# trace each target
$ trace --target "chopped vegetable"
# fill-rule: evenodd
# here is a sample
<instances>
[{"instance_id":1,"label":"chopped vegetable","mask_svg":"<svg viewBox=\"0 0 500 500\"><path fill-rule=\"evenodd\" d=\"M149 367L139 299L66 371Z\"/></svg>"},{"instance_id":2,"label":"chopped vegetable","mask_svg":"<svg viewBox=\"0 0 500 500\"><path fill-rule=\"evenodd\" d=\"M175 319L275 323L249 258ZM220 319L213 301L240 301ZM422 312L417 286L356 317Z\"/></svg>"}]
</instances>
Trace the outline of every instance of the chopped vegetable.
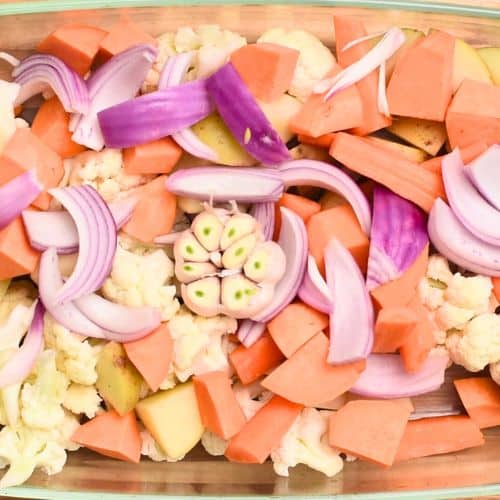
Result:
<instances>
[{"instance_id":1,"label":"chopped vegetable","mask_svg":"<svg viewBox=\"0 0 500 500\"><path fill-rule=\"evenodd\" d=\"M328 316L319 312L304 304L299 302L294 302L285 307L280 313L273 317L267 326L269 333L278 347L285 356L289 358L304 344L318 333L326 329L328 325Z\"/></svg>"},{"instance_id":2,"label":"chopped vegetable","mask_svg":"<svg viewBox=\"0 0 500 500\"><path fill-rule=\"evenodd\" d=\"M350 364L334 365L327 363L329 343L327 338L321 331L303 345L288 359L262 381L262 386L274 393L291 401L308 406L315 406L333 399L350 389L355 383L364 367L364 360Z\"/></svg>"},{"instance_id":3,"label":"chopped vegetable","mask_svg":"<svg viewBox=\"0 0 500 500\"><path fill-rule=\"evenodd\" d=\"M278 396L275 396L261 408L229 442L225 455L231 462L248 463L263 463L273 450L278 446L281 440L299 415L302 409L301 405L286 400Z\"/></svg>"},{"instance_id":4,"label":"chopped vegetable","mask_svg":"<svg viewBox=\"0 0 500 500\"><path fill-rule=\"evenodd\" d=\"M259 161L266 165L277 165L291 158L286 146L271 125L247 88L231 63L227 63L207 79L207 88L211 98L214 102L220 115L241 146Z\"/></svg>"},{"instance_id":5,"label":"chopped vegetable","mask_svg":"<svg viewBox=\"0 0 500 500\"><path fill-rule=\"evenodd\" d=\"M308 255L307 268L301 285L298 291L298 296L302 301L318 311L329 314L331 313L333 306L333 300L331 292L326 283L323 277L320 273L315 260L311 255Z\"/></svg>"},{"instance_id":6,"label":"chopped vegetable","mask_svg":"<svg viewBox=\"0 0 500 500\"><path fill-rule=\"evenodd\" d=\"M336 412L331 414L329 428L329 445L349 454L382 466L391 466L395 459L412 409L394 401L358 400L350 401Z\"/></svg>"},{"instance_id":7,"label":"chopped vegetable","mask_svg":"<svg viewBox=\"0 0 500 500\"><path fill-rule=\"evenodd\" d=\"M321 211L321 206L316 202L305 197L288 193L284 193L282 197L278 200L278 206L287 208L291 210L302 218L306 225L311 216Z\"/></svg>"},{"instance_id":8,"label":"chopped vegetable","mask_svg":"<svg viewBox=\"0 0 500 500\"><path fill-rule=\"evenodd\" d=\"M454 385L469 416L480 429L497 426L500 425L500 386L488 377L473 377L472 378L458 379L454 379Z\"/></svg>"},{"instance_id":9,"label":"chopped vegetable","mask_svg":"<svg viewBox=\"0 0 500 500\"><path fill-rule=\"evenodd\" d=\"M141 440L134 412L132 411L122 416L118 415L114 410L110 410L105 413L98 415L79 427L70 438L75 442L105 456L121 460L135 463L139 463L141 452Z\"/></svg>"},{"instance_id":10,"label":"chopped vegetable","mask_svg":"<svg viewBox=\"0 0 500 500\"><path fill-rule=\"evenodd\" d=\"M96 27L82 24L67 24L58 28L39 43L37 49L39 52L53 55L60 59L80 75L85 76L89 70L98 51L100 43L107 35L106 31Z\"/></svg>"},{"instance_id":11,"label":"chopped vegetable","mask_svg":"<svg viewBox=\"0 0 500 500\"><path fill-rule=\"evenodd\" d=\"M359 174L368 176L372 179L387 187L400 196L411 201L427 212L431 210L434 200L438 197L444 198L444 189L440 175L422 169L418 164L411 162L372 144L365 143L363 139L341 132L336 135L329 152L338 161Z\"/></svg>"},{"instance_id":12,"label":"chopped vegetable","mask_svg":"<svg viewBox=\"0 0 500 500\"><path fill-rule=\"evenodd\" d=\"M230 361L235 370L238 377L243 384L249 384L257 380L264 374L277 367L284 358L283 354L272 338L268 334L264 334L254 343L247 348L243 345L239 346L229 354Z\"/></svg>"},{"instance_id":13,"label":"chopped vegetable","mask_svg":"<svg viewBox=\"0 0 500 500\"><path fill-rule=\"evenodd\" d=\"M308 135L302 134L298 134L298 138L299 142L303 144L307 144L317 146L323 148L328 148L330 147L335 135L334 133L327 133L317 137L313 137Z\"/></svg>"},{"instance_id":14,"label":"chopped vegetable","mask_svg":"<svg viewBox=\"0 0 500 500\"><path fill-rule=\"evenodd\" d=\"M243 81L255 98L268 102L277 99L289 89L299 56L299 52L294 49L270 43L247 44L232 53L230 59L234 67Z\"/></svg>"},{"instance_id":15,"label":"chopped vegetable","mask_svg":"<svg viewBox=\"0 0 500 500\"><path fill-rule=\"evenodd\" d=\"M428 243L425 215L418 207L381 186L376 186L374 191L373 206L373 224L372 224L367 276L367 288L371 290L399 277L407 271L419 256Z\"/></svg>"},{"instance_id":16,"label":"chopped vegetable","mask_svg":"<svg viewBox=\"0 0 500 500\"><path fill-rule=\"evenodd\" d=\"M231 380L226 373L219 371L215 371L194 377L193 381L203 426L223 439L229 439L241 431L246 422L245 416L235 396L231 386Z\"/></svg>"},{"instance_id":17,"label":"chopped vegetable","mask_svg":"<svg viewBox=\"0 0 500 500\"><path fill-rule=\"evenodd\" d=\"M466 168L466 172L476 188L487 201L496 209L500 211L500 202L499 181L497 177L498 173L496 168L500 162L500 145L494 145L478 157Z\"/></svg>"},{"instance_id":18,"label":"chopped vegetable","mask_svg":"<svg viewBox=\"0 0 500 500\"><path fill-rule=\"evenodd\" d=\"M373 348L373 353L394 353L406 343L411 333L417 324L418 320L418 316L412 308L406 307L388 307L380 310L377 317L375 325L375 334Z\"/></svg>"},{"instance_id":19,"label":"chopped vegetable","mask_svg":"<svg viewBox=\"0 0 500 500\"><path fill-rule=\"evenodd\" d=\"M167 137L152 142L126 149L123 154L124 168L125 173L130 174L167 174L171 172L182 155L182 150L171 138Z\"/></svg>"},{"instance_id":20,"label":"chopped vegetable","mask_svg":"<svg viewBox=\"0 0 500 500\"><path fill-rule=\"evenodd\" d=\"M480 430L469 417L461 415L459 416L449 416L425 418L408 422L399 447L395 460L395 462L421 457L446 453L454 452L484 444L484 438Z\"/></svg>"}]
</instances>

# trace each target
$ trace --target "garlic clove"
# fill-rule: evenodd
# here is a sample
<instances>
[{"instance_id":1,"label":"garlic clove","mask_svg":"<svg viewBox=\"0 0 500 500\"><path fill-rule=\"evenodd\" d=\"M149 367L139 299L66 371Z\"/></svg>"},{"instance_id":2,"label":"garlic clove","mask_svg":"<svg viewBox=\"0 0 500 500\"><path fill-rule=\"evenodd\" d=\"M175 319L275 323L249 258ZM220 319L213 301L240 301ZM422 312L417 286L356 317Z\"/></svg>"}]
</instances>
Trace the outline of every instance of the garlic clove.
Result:
<instances>
[{"instance_id":1,"label":"garlic clove","mask_svg":"<svg viewBox=\"0 0 500 500\"><path fill-rule=\"evenodd\" d=\"M235 242L230 247L226 249L222 256L222 266L227 269L241 269L244 265L249 256L253 251L257 243L257 237L255 233L251 233Z\"/></svg>"},{"instance_id":2,"label":"garlic clove","mask_svg":"<svg viewBox=\"0 0 500 500\"><path fill-rule=\"evenodd\" d=\"M220 298L221 286L219 278L215 277L208 277L193 282L189 284L183 284L181 287L181 291L182 297L187 307L196 314L206 317L210 317L218 315L221 309L220 302Z\"/></svg>"},{"instance_id":3,"label":"garlic clove","mask_svg":"<svg viewBox=\"0 0 500 500\"><path fill-rule=\"evenodd\" d=\"M224 226L220 241L220 249L223 251L230 247L235 242L247 235L255 231L257 227L257 222L252 216L242 213L238 213L229 219Z\"/></svg>"},{"instance_id":4,"label":"garlic clove","mask_svg":"<svg viewBox=\"0 0 500 500\"><path fill-rule=\"evenodd\" d=\"M277 243L271 241L267 241L257 245L246 261L243 268L245 275L250 279L259 283L266 283L275 284L283 277L286 267L286 257L282 249Z\"/></svg>"},{"instance_id":5,"label":"garlic clove","mask_svg":"<svg viewBox=\"0 0 500 500\"><path fill-rule=\"evenodd\" d=\"M259 289L257 285L240 274L229 276L222 279L221 286L221 302L223 307L224 313L235 318L244 318L248 317L248 309L254 297L259 293Z\"/></svg>"},{"instance_id":6,"label":"garlic clove","mask_svg":"<svg viewBox=\"0 0 500 500\"><path fill-rule=\"evenodd\" d=\"M222 232L225 227L216 214L205 211L196 216L192 223L191 228L193 233L200 243L207 251L212 252L218 250Z\"/></svg>"},{"instance_id":7,"label":"garlic clove","mask_svg":"<svg viewBox=\"0 0 500 500\"><path fill-rule=\"evenodd\" d=\"M174 244L174 256L176 260L178 259L193 262L209 262L209 253L198 241L191 231L187 230L176 241Z\"/></svg>"},{"instance_id":8,"label":"garlic clove","mask_svg":"<svg viewBox=\"0 0 500 500\"><path fill-rule=\"evenodd\" d=\"M216 275L217 269L213 264L206 262L186 262L179 259L175 264L175 274L178 280L184 283L190 283L196 280L212 275Z\"/></svg>"}]
</instances>

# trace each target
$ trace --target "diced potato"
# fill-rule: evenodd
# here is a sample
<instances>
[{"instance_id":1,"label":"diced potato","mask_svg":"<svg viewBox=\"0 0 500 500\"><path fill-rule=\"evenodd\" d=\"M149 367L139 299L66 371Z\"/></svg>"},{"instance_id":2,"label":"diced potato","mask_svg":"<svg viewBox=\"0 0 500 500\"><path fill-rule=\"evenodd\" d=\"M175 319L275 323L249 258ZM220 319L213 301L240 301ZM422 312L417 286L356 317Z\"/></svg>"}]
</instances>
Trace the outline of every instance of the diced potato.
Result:
<instances>
[{"instance_id":1,"label":"diced potato","mask_svg":"<svg viewBox=\"0 0 500 500\"><path fill-rule=\"evenodd\" d=\"M488 47L476 50L483 61L487 67L493 82L496 86L500 86L500 47Z\"/></svg>"},{"instance_id":2,"label":"diced potato","mask_svg":"<svg viewBox=\"0 0 500 500\"><path fill-rule=\"evenodd\" d=\"M433 156L435 156L441 148L446 140L447 135L444 123L415 118L401 117L394 119L392 125L387 130L396 136L400 138Z\"/></svg>"},{"instance_id":3,"label":"diced potato","mask_svg":"<svg viewBox=\"0 0 500 500\"><path fill-rule=\"evenodd\" d=\"M453 91L456 91L464 79L470 79L483 82L492 83L487 65L483 61L476 50L463 40L457 39L455 43L455 47L453 73Z\"/></svg>"}]
</instances>

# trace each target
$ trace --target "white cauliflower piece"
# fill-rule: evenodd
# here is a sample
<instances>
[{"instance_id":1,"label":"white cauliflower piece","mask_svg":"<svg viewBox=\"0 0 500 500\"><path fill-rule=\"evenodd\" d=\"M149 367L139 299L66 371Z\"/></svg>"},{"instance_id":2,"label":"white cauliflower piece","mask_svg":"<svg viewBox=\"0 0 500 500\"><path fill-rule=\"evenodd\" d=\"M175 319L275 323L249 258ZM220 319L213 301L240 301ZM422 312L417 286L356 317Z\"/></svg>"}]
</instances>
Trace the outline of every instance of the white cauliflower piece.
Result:
<instances>
[{"instance_id":1,"label":"white cauliflower piece","mask_svg":"<svg viewBox=\"0 0 500 500\"><path fill-rule=\"evenodd\" d=\"M23 280L10 283L0 298L0 324L4 324L14 310L20 306L27 308L31 307L37 295L36 289L31 282ZM26 317L20 312L24 309L20 309L17 317L20 322L23 317L25 322L28 314L25 308ZM2 288L5 288L5 282L2 282ZM3 332L2 337L6 334ZM31 316L29 320L31 323Z\"/></svg>"},{"instance_id":2,"label":"white cauliflower piece","mask_svg":"<svg viewBox=\"0 0 500 500\"><path fill-rule=\"evenodd\" d=\"M419 296L422 302L426 307L432 311L437 309L445 303L444 295L445 289L436 287L432 284L427 277L423 277L420 281L418 288Z\"/></svg>"},{"instance_id":3,"label":"white cauliflower piece","mask_svg":"<svg viewBox=\"0 0 500 500\"><path fill-rule=\"evenodd\" d=\"M0 153L16 130L16 121L14 107L14 102L20 90L20 86L16 83L0 80L0 115L2 118L0 121Z\"/></svg>"},{"instance_id":4,"label":"white cauliflower piece","mask_svg":"<svg viewBox=\"0 0 500 500\"><path fill-rule=\"evenodd\" d=\"M76 334L71 332L54 320L49 314L45 314L44 334L45 338L46 346L55 349L56 355L57 368L67 376L71 382L84 385L93 385L97 380L97 375L96 368L98 357L102 347L101 344L92 345L82 337Z\"/></svg>"},{"instance_id":5,"label":"white cauliflower piece","mask_svg":"<svg viewBox=\"0 0 500 500\"><path fill-rule=\"evenodd\" d=\"M30 477L36 468L40 468L49 475L59 473L65 465L66 459L66 453L63 445L52 437L51 433L20 425L16 427L5 426L0 432L0 467L10 466L0 481L0 488L4 488L22 484Z\"/></svg>"},{"instance_id":6,"label":"white cauliflower piece","mask_svg":"<svg viewBox=\"0 0 500 500\"><path fill-rule=\"evenodd\" d=\"M55 351L48 349L41 354L38 359L33 373L24 384L21 391L21 413L22 419L26 425L40 429L51 429L59 425L64 419L65 414L62 405L65 398L67 389L69 382L65 374L59 371L56 366L56 355Z\"/></svg>"},{"instance_id":7,"label":"white cauliflower piece","mask_svg":"<svg viewBox=\"0 0 500 500\"><path fill-rule=\"evenodd\" d=\"M244 414L246 419L249 420L272 398L273 394L269 391L262 391L260 384L258 385L251 384L246 386L238 383L233 386L234 395Z\"/></svg>"},{"instance_id":8,"label":"white cauliflower piece","mask_svg":"<svg viewBox=\"0 0 500 500\"><path fill-rule=\"evenodd\" d=\"M79 444L72 441L71 438L80 425L79 418L68 411L65 411L63 420L58 426L48 431L51 435L53 439L65 449L70 451L74 451L78 450L81 446Z\"/></svg>"},{"instance_id":9,"label":"white cauliflower piece","mask_svg":"<svg viewBox=\"0 0 500 500\"><path fill-rule=\"evenodd\" d=\"M463 329L465 326L475 315L473 310L458 307L446 301L436 312L435 317L436 323L441 329L446 331L452 329Z\"/></svg>"},{"instance_id":10,"label":"white cauliflower piece","mask_svg":"<svg viewBox=\"0 0 500 500\"><path fill-rule=\"evenodd\" d=\"M490 278L485 276L464 277L457 272L449 282L445 292L445 299L452 304L458 307L471 310L478 314L488 312L489 310L490 297L492 292L493 286Z\"/></svg>"},{"instance_id":11,"label":"white cauliflower piece","mask_svg":"<svg viewBox=\"0 0 500 500\"><path fill-rule=\"evenodd\" d=\"M500 360L498 361L490 364L489 367L490 374L493 380L499 385L500 385Z\"/></svg>"},{"instance_id":12,"label":"white cauliflower piece","mask_svg":"<svg viewBox=\"0 0 500 500\"><path fill-rule=\"evenodd\" d=\"M157 88L160 76L168 58L179 53L194 52L195 56L192 64L192 68L188 73L187 79L207 77L227 62L231 53L240 47L246 44L246 39L237 33L222 29L217 25L201 25L194 29L190 27L180 27L176 33L165 33L157 38L158 46L158 56L142 87L142 92L151 92Z\"/></svg>"},{"instance_id":13,"label":"white cauliflower piece","mask_svg":"<svg viewBox=\"0 0 500 500\"><path fill-rule=\"evenodd\" d=\"M202 435L201 442L203 446L207 453L213 456L222 456L224 455L228 445L228 441L222 438L210 431L206 430Z\"/></svg>"},{"instance_id":14,"label":"white cauliflower piece","mask_svg":"<svg viewBox=\"0 0 500 500\"><path fill-rule=\"evenodd\" d=\"M162 382L159 387L160 390L166 390L174 388L177 383L177 379L175 375L175 371L173 365L174 364L171 364L169 372L165 378Z\"/></svg>"},{"instance_id":15,"label":"white cauliflower piece","mask_svg":"<svg viewBox=\"0 0 500 500\"><path fill-rule=\"evenodd\" d=\"M162 461L173 462L180 461L185 457L181 457L177 459L174 459L165 454L159 445L155 440L151 434L145 428L141 428L140 432L141 442L141 455L147 456L152 460L158 462Z\"/></svg>"},{"instance_id":16,"label":"white cauliflower piece","mask_svg":"<svg viewBox=\"0 0 500 500\"><path fill-rule=\"evenodd\" d=\"M289 473L288 469L299 464L304 464L313 469L321 472L328 477L333 477L343 469L343 461L339 454L327 444L328 419L331 412L327 411L319 411L314 408L305 408L285 435L278 449L271 452L271 457L275 471L278 475L288 477Z\"/></svg>"},{"instance_id":17,"label":"white cauliflower piece","mask_svg":"<svg viewBox=\"0 0 500 500\"><path fill-rule=\"evenodd\" d=\"M102 401L95 387L96 386L87 386L73 383L68 388L62 405L68 410L75 414L84 414L89 418L93 418L101 409L100 405Z\"/></svg>"},{"instance_id":18,"label":"white cauliflower piece","mask_svg":"<svg viewBox=\"0 0 500 500\"><path fill-rule=\"evenodd\" d=\"M105 297L113 302L132 307L148 306L157 308L161 311L162 321L169 321L178 310L180 306L176 296L176 286L167 284L171 282L174 272L173 263L162 249L146 250L139 247L131 251L125 250L120 243L117 248L110 276L103 284L102 292Z\"/></svg>"},{"instance_id":19,"label":"white cauliflower piece","mask_svg":"<svg viewBox=\"0 0 500 500\"><path fill-rule=\"evenodd\" d=\"M444 257L438 254L436 254L429 257L426 276L430 278L437 280L447 285L449 284L453 277L453 275L450 270L448 260Z\"/></svg>"},{"instance_id":20,"label":"white cauliflower piece","mask_svg":"<svg viewBox=\"0 0 500 500\"><path fill-rule=\"evenodd\" d=\"M273 43L295 49L300 53L291 84L288 92L292 95L303 101L310 95L315 84L319 82L334 66L336 61L330 49L323 44L315 35L303 30L295 30L287 31L282 28L276 28L266 31L257 41L257 43Z\"/></svg>"},{"instance_id":21,"label":"white cauliflower piece","mask_svg":"<svg viewBox=\"0 0 500 500\"><path fill-rule=\"evenodd\" d=\"M86 151L77 155L70 160L71 168L70 185L78 185L85 184L90 185L96 189L106 202L110 202L115 200L128 191L150 181L153 177L149 175L132 175L126 174L124 170L122 154L121 150L111 149L104 149L100 152L90 151Z\"/></svg>"},{"instance_id":22,"label":"white cauliflower piece","mask_svg":"<svg viewBox=\"0 0 500 500\"><path fill-rule=\"evenodd\" d=\"M210 318L201 317L193 314L183 307L168 323L170 333L174 341L174 347L173 366L176 377L182 382L186 381L191 375L200 375L209 371L229 369L228 361L223 349L222 340L223 335L236 332L237 320L224 316L218 316Z\"/></svg>"},{"instance_id":23,"label":"white cauliflower piece","mask_svg":"<svg viewBox=\"0 0 500 500\"><path fill-rule=\"evenodd\" d=\"M453 362L464 367L469 371L476 372L481 370L491 363L495 363L500 360L500 316L488 313L474 317L464 328L463 333L455 332L449 335L446 341L446 346Z\"/></svg>"}]
</instances>

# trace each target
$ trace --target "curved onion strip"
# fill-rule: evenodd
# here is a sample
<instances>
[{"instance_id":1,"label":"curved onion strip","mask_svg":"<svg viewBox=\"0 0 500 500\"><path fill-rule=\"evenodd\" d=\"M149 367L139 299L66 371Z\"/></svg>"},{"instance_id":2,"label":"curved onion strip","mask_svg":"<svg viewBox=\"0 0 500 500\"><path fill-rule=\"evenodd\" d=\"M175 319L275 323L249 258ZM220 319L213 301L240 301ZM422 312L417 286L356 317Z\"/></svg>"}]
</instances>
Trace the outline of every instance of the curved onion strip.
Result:
<instances>
[{"instance_id":1,"label":"curved onion strip","mask_svg":"<svg viewBox=\"0 0 500 500\"><path fill-rule=\"evenodd\" d=\"M169 87L179 85L183 82L195 54L194 52L186 52L169 58L166 63L160 76L158 87L159 90ZM217 153L211 148L200 140L190 128L173 133L172 137L177 144L185 151L194 156L203 159L213 162L217 162Z\"/></svg>"},{"instance_id":2,"label":"curved onion strip","mask_svg":"<svg viewBox=\"0 0 500 500\"><path fill-rule=\"evenodd\" d=\"M125 335L132 334L148 333L160 325L161 319L161 315L158 310L151 307L129 307L111 302L100 296L95 294L90 294L79 298L74 301L77 308L90 320L105 330L111 330L116 333Z\"/></svg>"},{"instance_id":3,"label":"curved onion strip","mask_svg":"<svg viewBox=\"0 0 500 500\"><path fill-rule=\"evenodd\" d=\"M52 246L56 247L58 254L69 254L78 252L78 232L71 215L65 211L43 211L25 210L22 214L24 223L31 246L39 251L43 251ZM117 228L120 229L130 218L138 199L130 198L125 199L110 203L109 207Z\"/></svg>"},{"instance_id":4,"label":"curved onion strip","mask_svg":"<svg viewBox=\"0 0 500 500\"><path fill-rule=\"evenodd\" d=\"M429 216L428 225L428 232L431 241L438 251L454 263L470 271L490 276L500 276L500 247L482 241L467 230L461 223L447 204L438 198L434 204Z\"/></svg>"},{"instance_id":5,"label":"curved onion strip","mask_svg":"<svg viewBox=\"0 0 500 500\"><path fill-rule=\"evenodd\" d=\"M369 236L371 225L371 217L369 204L365 196L358 186L350 177L335 166L321 161L303 159L283 163L279 168L284 183L286 188L294 186L313 186L336 192L345 198L352 207L357 217L364 232Z\"/></svg>"},{"instance_id":6,"label":"curved onion strip","mask_svg":"<svg viewBox=\"0 0 500 500\"><path fill-rule=\"evenodd\" d=\"M43 188L36 178L35 171L28 171L16 177L0 187L0 230L12 222L15 218L21 214L23 210L33 202L42 191Z\"/></svg>"},{"instance_id":7,"label":"curved onion strip","mask_svg":"<svg viewBox=\"0 0 500 500\"><path fill-rule=\"evenodd\" d=\"M56 302L61 303L68 302L78 297L91 293L100 288L110 271L117 245L116 226L111 213L107 205L95 189L89 185L64 188L58 188L50 190L50 194L56 198L66 209L72 217L78 232L79 250L77 261L74 271L58 292Z\"/></svg>"},{"instance_id":8,"label":"curved onion strip","mask_svg":"<svg viewBox=\"0 0 500 500\"><path fill-rule=\"evenodd\" d=\"M460 221L469 231L480 239L488 243L495 245L500 245L500 212L488 203L474 187L466 175L459 150L455 149L452 153L446 155L442 161L442 173L447 197L450 205L455 215Z\"/></svg>"},{"instance_id":9,"label":"curved onion strip","mask_svg":"<svg viewBox=\"0 0 500 500\"><path fill-rule=\"evenodd\" d=\"M286 256L286 269L284 277L279 281L275 288L273 297L269 305L251 319L258 322L267 322L275 316L290 303L295 297L303 279L308 255L308 244L306 228L302 219L288 208L281 207L282 224L278 242Z\"/></svg>"},{"instance_id":10,"label":"curved onion strip","mask_svg":"<svg viewBox=\"0 0 500 500\"><path fill-rule=\"evenodd\" d=\"M85 336L96 338L105 338L104 332L77 309L73 302L69 302L64 304L57 304L56 299L59 291L63 285L63 281L59 270L57 253L55 248L51 247L44 252L41 257L39 272L39 292L41 301L47 310L56 321L66 328L75 333Z\"/></svg>"},{"instance_id":11,"label":"curved onion strip","mask_svg":"<svg viewBox=\"0 0 500 500\"><path fill-rule=\"evenodd\" d=\"M320 273L315 260L311 255L308 255L307 269L304 275L304 278L298 291L299 298L305 303L317 310L327 314L331 314L333 307L333 300L331 292Z\"/></svg>"},{"instance_id":12,"label":"curved onion strip","mask_svg":"<svg viewBox=\"0 0 500 500\"><path fill-rule=\"evenodd\" d=\"M496 209L500 211L500 145L496 144L491 147L466 167L466 172L476 188L487 201Z\"/></svg>"},{"instance_id":13,"label":"curved onion strip","mask_svg":"<svg viewBox=\"0 0 500 500\"><path fill-rule=\"evenodd\" d=\"M273 236L275 227L275 207L274 203L270 202L264 202L262 203L257 203L253 204L250 213L257 221L260 226L265 240L271 240Z\"/></svg>"},{"instance_id":14,"label":"curved onion strip","mask_svg":"<svg viewBox=\"0 0 500 500\"><path fill-rule=\"evenodd\" d=\"M252 346L264 333L266 329L266 324L253 321L249 319L247 319L240 322L237 334L238 338L243 345L248 348Z\"/></svg>"},{"instance_id":15,"label":"curved onion strip","mask_svg":"<svg viewBox=\"0 0 500 500\"><path fill-rule=\"evenodd\" d=\"M43 334L44 318L45 309L42 303L38 300L35 307L32 321L28 332L24 339L23 343L7 362L0 370L0 389L23 382L30 373L39 355L43 348L44 340Z\"/></svg>"},{"instance_id":16,"label":"curved onion strip","mask_svg":"<svg viewBox=\"0 0 500 500\"><path fill-rule=\"evenodd\" d=\"M210 200L218 202L231 201L246 203L252 203L272 201L277 201L283 193L283 183L279 171L272 169L258 168L214 167L210 166L178 170L169 176L166 183L167 190L179 196L203 200Z\"/></svg>"},{"instance_id":17,"label":"curved onion strip","mask_svg":"<svg viewBox=\"0 0 500 500\"><path fill-rule=\"evenodd\" d=\"M333 308L330 314L330 346L328 356L328 362L332 364L340 364L353 362L367 357L371 351L373 344L373 323L374 315L372 302L365 284L364 278L356 262L350 253L336 238L332 238L325 249L325 264L327 284L331 291L333 300Z\"/></svg>"},{"instance_id":18,"label":"curved onion strip","mask_svg":"<svg viewBox=\"0 0 500 500\"><path fill-rule=\"evenodd\" d=\"M12 66L15 67L19 65L21 61L15 57L10 54L6 52L1 51L0 54L0 59L5 61Z\"/></svg>"},{"instance_id":19,"label":"curved onion strip","mask_svg":"<svg viewBox=\"0 0 500 500\"><path fill-rule=\"evenodd\" d=\"M388 399L414 396L434 391L443 384L445 371L449 360L448 356L429 356L419 371L411 374L405 370L400 356L396 354L371 354L366 361L366 367L350 390L350 392L366 397Z\"/></svg>"},{"instance_id":20,"label":"curved onion strip","mask_svg":"<svg viewBox=\"0 0 500 500\"><path fill-rule=\"evenodd\" d=\"M80 113L87 114L89 107L89 94L84 80L76 72L55 56L43 54L36 54L26 58L18 65L13 70L12 75L17 83L21 85L21 89L16 99L15 104L21 104L35 95L44 91L48 86L55 92L64 108L68 112Z\"/></svg>"},{"instance_id":21,"label":"curved onion strip","mask_svg":"<svg viewBox=\"0 0 500 500\"><path fill-rule=\"evenodd\" d=\"M385 34L380 41L373 48L357 61L349 66L333 77L324 80L320 82L314 87L313 92L320 94L326 92L324 99L325 101L335 94L344 89L353 85L361 80L378 68L381 64L388 60L404 43L406 38L401 29L397 28L391 28Z\"/></svg>"}]
</instances>

